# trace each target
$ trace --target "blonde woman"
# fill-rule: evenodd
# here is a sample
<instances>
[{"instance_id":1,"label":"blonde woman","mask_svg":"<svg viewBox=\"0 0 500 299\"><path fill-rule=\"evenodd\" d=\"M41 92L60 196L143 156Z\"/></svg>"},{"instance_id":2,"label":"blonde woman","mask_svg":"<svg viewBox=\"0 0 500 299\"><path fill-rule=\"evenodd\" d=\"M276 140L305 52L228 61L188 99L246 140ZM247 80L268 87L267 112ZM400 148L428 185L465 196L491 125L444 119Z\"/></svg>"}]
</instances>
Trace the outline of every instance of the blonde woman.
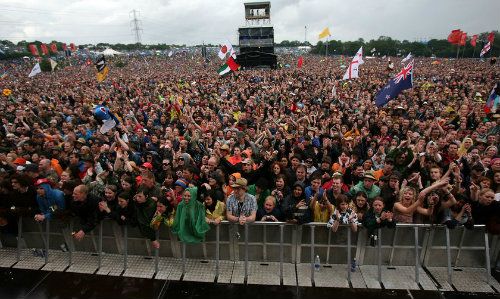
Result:
<instances>
[{"instance_id":1,"label":"blonde woman","mask_svg":"<svg viewBox=\"0 0 500 299\"><path fill-rule=\"evenodd\" d=\"M472 138L468 137L465 137L462 141L459 148L457 153L460 158L468 153L469 149L473 146L473 142Z\"/></svg>"},{"instance_id":2,"label":"blonde woman","mask_svg":"<svg viewBox=\"0 0 500 299\"><path fill-rule=\"evenodd\" d=\"M399 223L413 223L414 212L420 213L418 214L428 215L432 213L430 210L423 208L423 202L427 195L436 189L442 188L448 184L449 179L444 179L437 182L418 193L418 198L417 195L417 191L412 187L406 186L400 190L399 201L395 203L393 209L394 219Z\"/></svg>"}]
</instances>

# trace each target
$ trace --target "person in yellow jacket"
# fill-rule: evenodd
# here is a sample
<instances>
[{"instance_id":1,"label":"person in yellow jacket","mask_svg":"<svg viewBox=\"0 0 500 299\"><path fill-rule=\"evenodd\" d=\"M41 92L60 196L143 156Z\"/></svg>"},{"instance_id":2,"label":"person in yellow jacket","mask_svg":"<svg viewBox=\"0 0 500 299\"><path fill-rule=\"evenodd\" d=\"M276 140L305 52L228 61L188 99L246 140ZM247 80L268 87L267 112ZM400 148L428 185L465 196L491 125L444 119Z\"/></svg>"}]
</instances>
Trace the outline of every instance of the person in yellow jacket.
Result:
<instances>
[{"instance_id":1,"label":"person in yellow jacket","mask_svg":"<svg viewBox=\"0 0 500 299\"><path fill-rule=\"evenodd\" d=\"M201 196L204 202L206 222L209 224L213 224L218 225L221 221L225 220L226 208L225 204L221 201L214 198L213 197L210 191L206 193L202 193Z\"/></svg>"}]
</instances>

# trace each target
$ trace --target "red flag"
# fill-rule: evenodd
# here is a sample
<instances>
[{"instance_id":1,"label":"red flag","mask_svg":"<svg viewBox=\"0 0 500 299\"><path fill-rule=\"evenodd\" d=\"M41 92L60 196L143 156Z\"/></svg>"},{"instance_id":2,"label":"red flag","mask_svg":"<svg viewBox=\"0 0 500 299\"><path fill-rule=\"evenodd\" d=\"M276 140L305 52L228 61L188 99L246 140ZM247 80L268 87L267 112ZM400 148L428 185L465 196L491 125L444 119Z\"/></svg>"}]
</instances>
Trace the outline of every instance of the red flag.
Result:
<instances>
[{"instance_id":1,"label":"red flag","mask_svg":"<svg viewBox=\"0 0 500 299\"><path fill-rule=\"evenodd\" d=\"M41 48L41 52L42 50L43 55L48 55L49 53L49 52L48 48L46 44L42 43L40 46Z\"/></svg>"},{"instance_id":2,"label":"red flag","mask_svg":"<svg viewBox=\"0 0 500 299\"><path fill-rule=\"evenodd\" d=\"M459 44L462 36L462 31L460 29L456 29L451 32L448 37L448 42L452 43L453 44Z\"/></svg>"},{"instance_id":3,"label":"red flag","mask_svg":"<svg viewBox=\"0 0 500 299\"><path fill-rule=\"evenodd\" d=\"M70 47L71 51L74 51L72 52L76 51L76 47L73 42L72 44L71 42Z\"/></svg>"},{"instance_id":4,"label":"red flag","mask_svg":"<svg viewBox=\"0 0 500 299\"><path fill-rule=\"evenodd\" d=\"M477 33L476 35L473 35L471 40L470 41L471 46L476 47L476 42L478 37Z\"/></svg>"},{"instance_id":5,"label":"red flag","mask_svg":"<svg viewBox=\"0 0 500 299\"><path fill-rule=\"evenodd\" d=\"M460 41L460 46L465 46L467 37L467 33L466 32L462 32L461 38Z\"/></svg>"},{"instance_id":6,"label":"red flag","mask_svg":"<svg viewBox=\"0 0 500 299\"><path fill-rule=\"evenodd\" d=\"M495 36L494 32L491 32L488 36L488 41L492 44L493 44Z\"/></svg>"},{"instance_id":7,"label":"red flag","mask_svg":"<svg viewBox=\"0 0 500 299\"><path fill-rule=\"evenodd\" d=\"M67 47L65 43L62 43L62 50L65 51L67 50Z\"/></svg>"},{"instance_id":8,"label":"red flag","mask_svg":"<svg viewBox=\"0 0 500 299\"><path fill-rule=\"evenodd\" d=\"M57 53L57 45L56 43L52 43L50 46L50 49L52 53Z\"/></svg>"},{"instance_id":9,"label":"red flag","mask_svg":"<svg viewBox=\"0 0 500 299\"><path fill-rule=\"evenodd\" d=\"M229 57L226 63L227 63L227 64L231 70L231 71L235 71L239 69L240 65L236 63L236 61L231 57L233 56L229 56Z\"/></svg>"},{"instance_id":10,"label":"red flag","mask_svg":"<svg viewBox=\"0 0 500 299\"><path fill-rule=\"evenodd\" d=\"M36 45L32 44L29 45L29 50L31 51L32 55L37 56L39 56L39 53L37 48Z\"/></svg>"},{"instance_id":11,"label":"red flag","mask_svg":"<svg viewBox=\"0 0 500 299\"><path fill-rule=\"evenodd\" d=\"M297 66L299 68L301 68L303 64L303 58L301 55L298 59Z\"/></svg>"}]
</instances>

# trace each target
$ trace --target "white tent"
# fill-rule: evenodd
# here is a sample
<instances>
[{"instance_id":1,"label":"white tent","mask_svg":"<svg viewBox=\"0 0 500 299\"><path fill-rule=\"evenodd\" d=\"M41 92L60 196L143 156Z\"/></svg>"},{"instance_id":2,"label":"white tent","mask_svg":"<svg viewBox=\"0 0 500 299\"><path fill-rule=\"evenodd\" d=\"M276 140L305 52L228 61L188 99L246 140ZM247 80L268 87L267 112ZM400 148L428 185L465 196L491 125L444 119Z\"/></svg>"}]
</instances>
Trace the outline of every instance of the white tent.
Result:
<instances>
[{"instance_id":1,"label":"white tent","mask_svg":"<svg viewBox=\"0 0 500 299\"><path fill-rule=\"evenodd\" d=\"M102 54L106 56L122 55L123 53L117 51L110 48L105 49L103 52L99 53Z\"/></svg>"}]
</instances>

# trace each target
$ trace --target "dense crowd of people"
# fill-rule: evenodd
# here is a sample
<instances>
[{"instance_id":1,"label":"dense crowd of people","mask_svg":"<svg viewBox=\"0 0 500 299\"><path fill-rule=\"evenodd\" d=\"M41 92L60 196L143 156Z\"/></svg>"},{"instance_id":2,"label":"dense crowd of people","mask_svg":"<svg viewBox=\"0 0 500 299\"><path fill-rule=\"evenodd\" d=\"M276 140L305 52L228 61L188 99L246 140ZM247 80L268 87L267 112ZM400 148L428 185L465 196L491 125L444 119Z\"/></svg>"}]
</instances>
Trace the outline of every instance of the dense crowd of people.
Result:
<instances>
[{"instance_id":1,"label":"dense crowd of people","mask_svg":"<svg viewBox=\"0 0 500 299\"><path fill-rule=\"evenodd\" d=\"M9 75L0 81L0 89L9 89L12 94L0 96L2 126L0 132L0 229L6 233L16 232L16 217L29 216L40 222L55 218L78 218L73 237L81 241L103 218L111 218L123 225L136 225L155 248L160 247L155 232L162 225L170 227L184 242L200 242L210 227L226 220L242 224L255 221L285 221L291 223L323 222L335 232L341 223L356 231L363 225L370 233L382 226L392 227L397 223L421 223L444 224L451 228L462 225L486 224L492 233L500 232L500 163L499 148L500 114L484 109L485 102L499 78L499 66L467 58L458 60L416 58L412 88L379 109L374 103L374 96L398 70L389 68L385 58L367 59L360 68L360 79L340 81L343 72L338 57L305 56L303 68L294 67L296 57L280 56L281 63L293 66L277 69L242 70L222 77L217 74L218 62L178 55L173 57L121 58L123 67L115 67L111 61L109 77L101 84L96 81L94 68L74 63L56 71L27 78L31 64L19 62L2 63ZM105 134L100 133L101 122L93 117L94 105L103 103L118 117L120 124Z\"/></svg>"}]
</instances>

